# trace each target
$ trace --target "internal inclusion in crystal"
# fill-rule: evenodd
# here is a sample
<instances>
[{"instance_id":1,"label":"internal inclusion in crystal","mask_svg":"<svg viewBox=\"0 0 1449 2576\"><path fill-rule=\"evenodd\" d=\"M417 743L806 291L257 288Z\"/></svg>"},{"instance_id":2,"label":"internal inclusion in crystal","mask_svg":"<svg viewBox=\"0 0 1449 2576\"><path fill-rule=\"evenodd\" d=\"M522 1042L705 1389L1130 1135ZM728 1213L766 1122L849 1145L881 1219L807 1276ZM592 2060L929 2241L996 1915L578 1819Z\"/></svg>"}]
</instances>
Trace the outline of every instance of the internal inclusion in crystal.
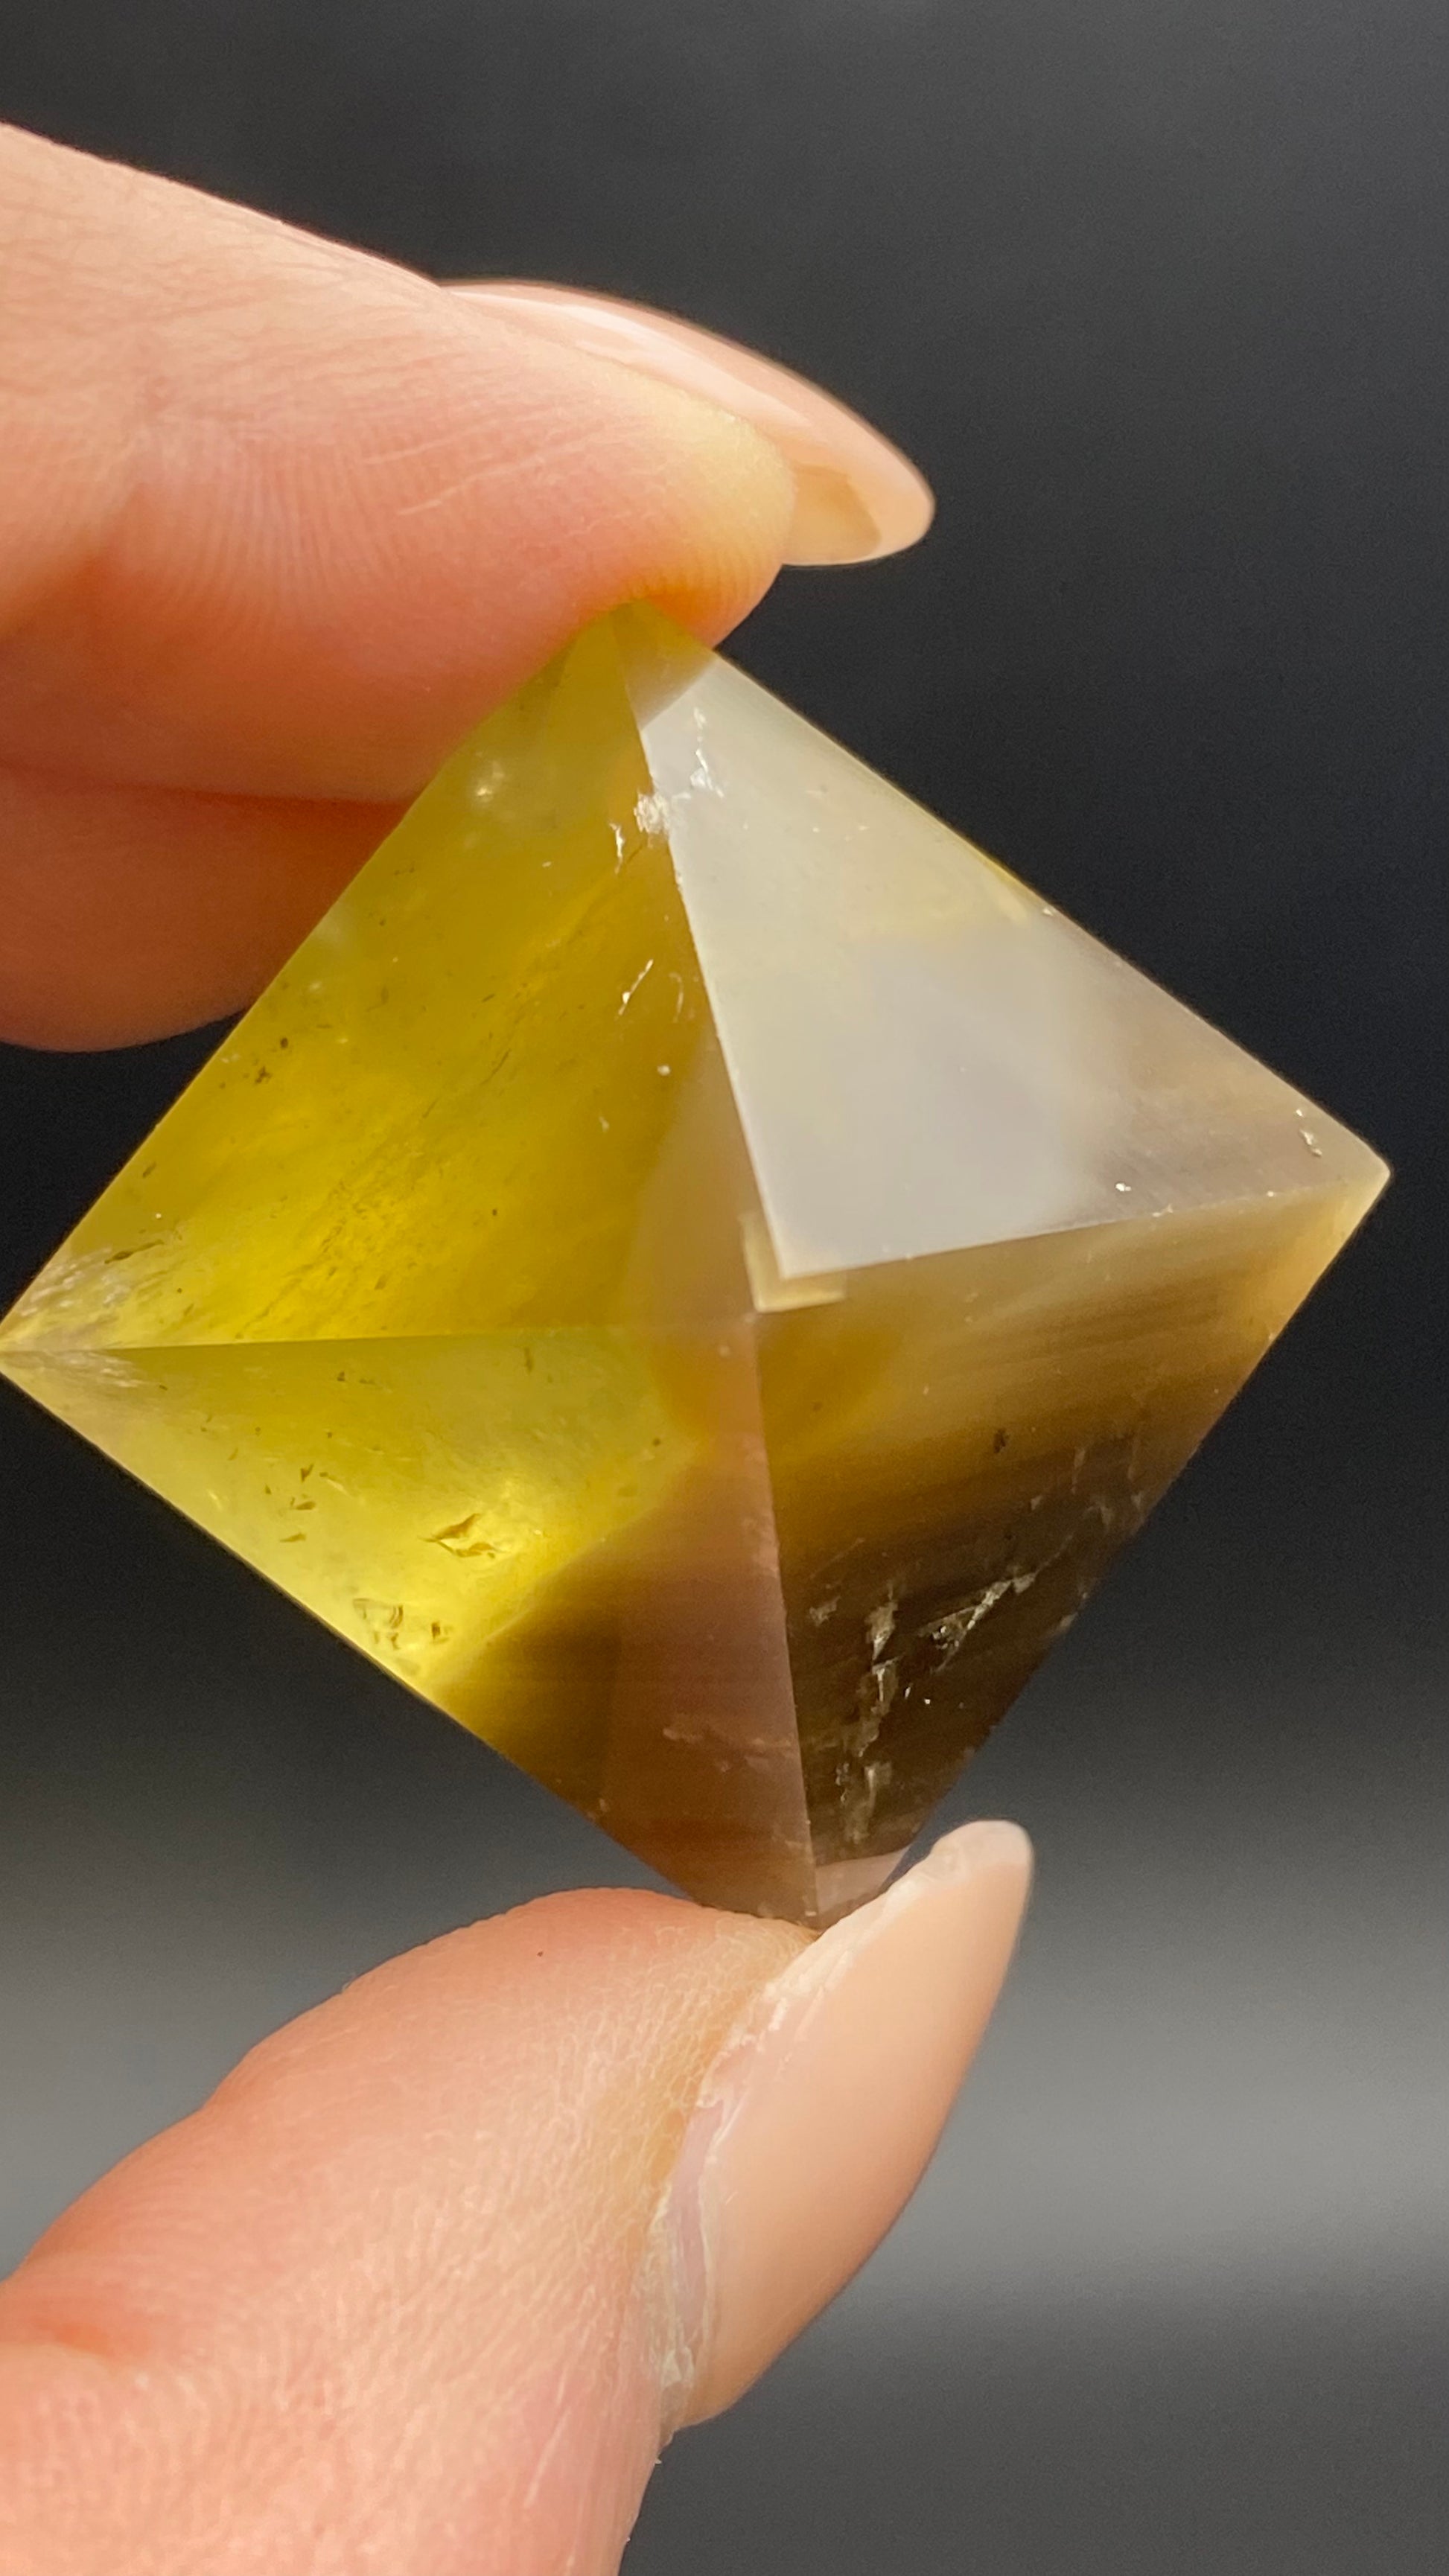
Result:
<instances>
[{"instance_id":1,"label":"internal inclusion in crystal","mask_svg":"<svg viewBox=\"0 0 1449 2576\"><path fill-rule=\"evenodd\" d=\"M698 1898L822 1923L871 1894L1378 1193L1384 1168L1365 1146L736 671L638 609L592 627L456 754L22 1299L0 1332L4 1372L417 1692L509 1755Z\"/></svg>"}]
</instances>

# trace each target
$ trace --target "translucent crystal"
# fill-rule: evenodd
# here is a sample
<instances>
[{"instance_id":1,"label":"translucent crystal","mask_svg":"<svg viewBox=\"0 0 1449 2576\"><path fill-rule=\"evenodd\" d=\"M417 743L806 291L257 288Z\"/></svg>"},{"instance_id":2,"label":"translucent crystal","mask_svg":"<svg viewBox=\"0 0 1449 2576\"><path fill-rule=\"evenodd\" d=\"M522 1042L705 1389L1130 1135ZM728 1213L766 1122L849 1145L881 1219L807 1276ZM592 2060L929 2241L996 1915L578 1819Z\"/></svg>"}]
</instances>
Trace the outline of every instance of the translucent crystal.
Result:
<instances>
[{"instance_id":1,"label":"translucent crystal","mask_svg":"<svg viewBox=\"0 0 1449 2576\"><path fill-rule=\"evenodd\" d=\"M640 610L594 626L458 752L19 1302L0 1334L0 1367L28 1391L369 1654L703 1899L822 1922L872 1892L1377 1194L1384 1168L1362 1144L748 680Z\"/></svg>"}]
</instances>

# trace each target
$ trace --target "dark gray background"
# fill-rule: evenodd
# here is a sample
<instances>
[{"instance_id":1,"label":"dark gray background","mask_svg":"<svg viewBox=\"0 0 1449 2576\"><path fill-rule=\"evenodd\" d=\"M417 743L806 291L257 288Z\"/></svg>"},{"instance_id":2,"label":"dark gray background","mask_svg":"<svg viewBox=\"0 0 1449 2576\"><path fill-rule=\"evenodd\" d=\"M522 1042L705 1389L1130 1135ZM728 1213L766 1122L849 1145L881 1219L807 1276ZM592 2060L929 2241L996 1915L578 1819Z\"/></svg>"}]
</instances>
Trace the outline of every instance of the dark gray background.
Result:
<instances>
[{"instance_id":1,"label":"dark gray background","mask_svg":"<svg viewBox=\"0 0 1449 2576\"><path fill-rule=\"evenodd\" d=\"M1449 814L1449 16L1441 0L285 0L4 0L0 112L439 269L553 275L643 295L754 340L838 388L913 449L941 492L939 531L917 556L858 575L790 578L740 638L749 665L1369 1135L1400 1167L1392 1196L969 1777L953 1811L1017 1814L1039 1842L1040 1891L1014 1982L941 2158L892 2244L736 2416L677 2445L646 2504L628 2576L1157 2576L1417 2576L1445 2560L1446 2222L1443 893ZM61 2201L146 2131L187 2107L251 2038L391 1948L552 1885L632 1875L613 1848L346 1651L50 1424L7 1397L0 2001L5 2242L16 2254ZM0 1123L5 1284L18 1287L206 1048L196 1040L93 1061L5 1055Z\"/></svg>"}]
</instances>

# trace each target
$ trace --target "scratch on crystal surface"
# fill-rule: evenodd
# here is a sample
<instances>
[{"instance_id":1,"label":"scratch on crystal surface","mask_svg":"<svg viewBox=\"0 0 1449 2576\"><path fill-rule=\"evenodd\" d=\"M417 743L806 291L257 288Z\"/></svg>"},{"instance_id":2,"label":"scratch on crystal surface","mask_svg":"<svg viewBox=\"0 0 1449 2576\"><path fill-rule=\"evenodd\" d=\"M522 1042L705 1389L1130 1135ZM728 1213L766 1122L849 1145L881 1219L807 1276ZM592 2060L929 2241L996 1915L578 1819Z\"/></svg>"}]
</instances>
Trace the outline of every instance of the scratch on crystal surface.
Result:
<instances>
[{"instance_id":1,"label":"scratch on crystal surface","mask_svg":"<svg viewBox=\"0 0 1449 2576\"><path fill-rule=\"evenodd\" d=\"M12 1355L14 1364L23 1367L26 1362L43 1365L47 1371L58 1370L83 1383L90 1382L119 1391L148 1392L147 1383L139 1370L128 1360L116 1354L81 1346L27 1350L23 1346Z\"/></svg>"},{"instance_id":2,"label":"scratch on crystal surface","mask_svg":"<svg viewBox=\"0 0 1449 2576\"><path fill-rule=\"evenodd\" d=\"M639 971L623 994L619 1006L619 1016L622 1016L652 970L655 960L651 957Z\"/></svg>"},{"instance_id":3,"label":"scratch on crystal surface","mask_svg":"<svg viewBox=\"0 0 1449 2576\"><path fill-rule=\"evenodd\" d=\"M428 1543L438 1545L459 1559L499 1555L498 1546L484 1535L483 1514L474 1511L448 1527L431 1534Z\"/></svg>"},{"instance_id":4,"label":"scratch on crystal surface","mask_svg":"<svg viewBox=\"0 0 1449 2576\"><path fill-rule=\"evenodd\" d=\"M70 1255L60 1252L18 1303L16 1315L50 1330L62 1329L80 1312L89 1336L125 1306L134 1284L124 1273L126 1263L164 1249L171 1238L163 1234L132 1246Z\"/></svg>"},{"instance_id":5,"label":"scratch on crystal surface","mask_svg":"<svg viewBox=\"0 0 1449 2576\"><path fill-rule=\"evenodd\" d=\"M666 838L669 818L669 800L657 792L640 793L635 802L634 813L637 825L646 838L656 840Z\"/></svg>"},{"instance_id":6,"label":"scratch on crystal surface","mask_svg":"<svg viewBox=\"0 0 1449 2576\"><path fill-rule=\"evenodd\" d=\"M1020 1586L1024 1588L1035 1576L1016 1579L1008 1576L994 1581L955 1610L932 1623L929 1632L935 1642L944 1649L940 1659L940 1670L952 1663L967 1639L1007 1593Z\"/></svg>"},{"instance_id":7,"label":"scratch on crystal surface","mask_svg":"<svg viewBox=\"0 0 1449 2576\"><path fill-rule=\"evenodd\" d=\"M377 1644L390 1646L395 1652L399 1643L406 1614L404 1603L382 1601L360 1595L355 1597L354 1608Z\"/></svg>"},{"instance_id":8,"label":"scratch on crystal surface","mask_svg":"<svg viewBox=\"0 0 1449 2576\"><path fill-rule=\"evenodd\" d=\"M691 710L695 739L695 751L690 773L690 786L715 797L722 796L722 789L710 766L705 747L707 728L707 720L704 710L697 705Z\"/></svg>"},{"instance_id":9,"label":"scratch on crystal surface","mask_svg":"<svg viewBox=\"0 0 1449 2576\"><path fill-rule=\"evenodd\" d=\"M884 1647L894 1633L898 1612L898 1605L894 1595L888 1595L882 1604L870 1612L866 1621L866 1633L873 1662L879 1661Z\"/></svg>"}]
</instances>

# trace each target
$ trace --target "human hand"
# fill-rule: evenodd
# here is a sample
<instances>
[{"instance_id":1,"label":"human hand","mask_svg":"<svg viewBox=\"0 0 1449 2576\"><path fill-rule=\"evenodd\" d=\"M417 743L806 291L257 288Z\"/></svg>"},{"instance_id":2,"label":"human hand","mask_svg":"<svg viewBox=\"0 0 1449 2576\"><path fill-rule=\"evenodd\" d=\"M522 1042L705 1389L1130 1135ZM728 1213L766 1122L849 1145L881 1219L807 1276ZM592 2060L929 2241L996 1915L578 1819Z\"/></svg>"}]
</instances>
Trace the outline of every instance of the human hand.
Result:
<instances>
[{"instance_id":1,"label":"human hand","mask_svg":"<svg viewBox=\"0 0 1449 2576\"><path fill-rule=\"evenodd\" d=\"M0 2291L0 2576L608 2576L662 2439L730 2401L865 2257L916 2182L1001 1983L1026 1892L1027 1846L1011 1826L975 1825L823 1939L642 1894L598 1891L542 1901L391 1962L256 2049L209 2103L85 2194ZM594 612L646 595L712 638L750 605L785 554L831 560L909 540L929 508L909 467L822 398L689 336L621 347L619 316L568 301L464 297L234 209L14 134L0 138L0 1024L22 1043L119 1044L243 1003L336 892L455 738Z\"/></svg>"}]
</instances>

